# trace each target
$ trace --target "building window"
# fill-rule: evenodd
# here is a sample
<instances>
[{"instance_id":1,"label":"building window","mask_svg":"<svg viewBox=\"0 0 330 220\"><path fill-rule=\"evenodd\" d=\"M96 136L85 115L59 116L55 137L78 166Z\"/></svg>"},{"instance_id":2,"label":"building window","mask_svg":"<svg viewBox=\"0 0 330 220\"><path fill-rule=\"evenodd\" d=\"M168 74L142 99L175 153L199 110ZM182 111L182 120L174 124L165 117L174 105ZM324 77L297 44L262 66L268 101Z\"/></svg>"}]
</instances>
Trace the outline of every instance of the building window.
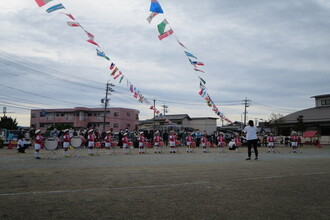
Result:
<instances>
[{"instance_id":1,"label":"building window","mask_svg":"<svg viewBox=\"0 0 330 220\"><path fill-rule=\"evenodd\" d=\"M88 113L88 116L92 116L92 114L90 113Z\"/></svg>"},{"instance_id":2,"label":"building window","mask_svg":"<svg viewBox=\"0 0 330 220\"><path fill-rule=\"evenodd\" d=\"M119 112L114 112L114 116L119 116Z\"/></svg>"},{"instance_id":3,"label":"building window","mask_svg":"<svg viewBox=\"0 0 330 220\"><path fill-rule=\"evenodd\" d=\"M129 128L132 126L129 124L128 123L126 127Z\"/></svg>"},{"instance_id":4,"label":"building window","mask_svg":"<svg viewBox=\"0 0 330 220\"><path fill-rule=\"evenodd\" d=\"M328 100L321 100L321 105L330 105L330 99L326 99Z\"/></svg>"},{"instance_id":5,"label":"building window","mask_svg":"<svg viewBox=\"0 0 330 220\"><path fill-rule=\"evenodd\" d=\"M56 114L56 117L59 117L60 115L61 114Z\"/></svg>"},{"instance_id":6,"label":"building window","mask_svg":"<svg viewBox=\"0 0 330 220\"><path fill-rule=\"evenodd\" d=\"M118 123L115 123L114 126L114 128L118 128L119 127Z\"/></svg>"},{"instance_id":7,"label":"building window","mask_svg":"<svg viewBox=\"0 0 330 220\"><path fill-rule=\"evenodd\" d=\"M32 118L36 118L36 114L32 114L31 116Z\"/></svg>"},{"instance_id":8,"label":"building window","mask_svg":"<svg viewBox=\"0 0 330 220\"><path fill-rule=\"evenodd\" d=\"M94 113L93 116L98 116L98 114L96 113Z\"/></svg>"},{"instance_id":9,"label":"building window","mask_svg":"<svg viewBox=\"0 0 330 220\"><path fill-rule=\"evenodd\" d=\"M131 116L131 115L128 111L127 114L128 117Z\"/></svg>"},{"instance_id":10,"label":"building window","mask_svg":"<svg viewBox=\"0 0 330 220\"><path fill-rule=\"evenodd\" d=\"M138 114L136 114L135 119L138 120L139 120Z\"/></svg>"},{"instance_id":11,"label":"building window","mask_svg":"<svg viewBox=\"0 0 330 220\"><path fill-rule=\"evenodd\" d=\"M61 117L65 117L63 116L66 114L62 113L60 115Z\"/></svg>"}]
</instances>

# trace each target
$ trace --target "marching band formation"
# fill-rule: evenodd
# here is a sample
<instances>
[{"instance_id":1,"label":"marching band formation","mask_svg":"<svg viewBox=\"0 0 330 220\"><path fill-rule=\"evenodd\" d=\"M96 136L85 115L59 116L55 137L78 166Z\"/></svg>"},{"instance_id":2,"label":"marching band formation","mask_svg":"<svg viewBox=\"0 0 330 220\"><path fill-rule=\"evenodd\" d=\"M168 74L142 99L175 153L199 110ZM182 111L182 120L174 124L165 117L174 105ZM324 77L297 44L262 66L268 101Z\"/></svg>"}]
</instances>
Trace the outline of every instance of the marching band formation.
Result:
<instances>
[{"instance_id":1,"label":"marching band formation","mask_svg":"<svg viewBox=\"0 0 330 220\"><path fill-rule=\"evenodd\" d=\"M154 132L151 138L147 138L144 132L135 133L132 139L133 134L127 131L119 134L118 138L114 138L114 133L111 131L107 131L101 138L98 132L93 129L88 130L86 135L70 135L69 129L64 129L60 137L54 137L45 138L40 134L40 130L35 130L34 143L34 147L35 151L34 156L35 159L41 159L40 154L40 149L45 148L46 150L53 151L63 148L63 157L70 157L69 150L70 148L77 149L87 148L87 152L89 156L94 156L94 149L104 148L107 156L115 154L115 148L120 149L122 154L126 155L131 153L131 149L138 148L138 154L145 154L147 148L152 149L155 154L165 153L165 149L168 148L169 153L173 154L177 153L178 147L184 147L187 153L193 153L195 148L201 147L203 153L208 153L210 148L217 148L217 153L225 153L225 147L228 146L230 150L234 150L239 153L239 149L242 145L242 138L238 133L230 142L226 141L224 132L218 132L211 141L205 132L199 136L198 133L185 132L186 134L183 138L179 139L175 131L171 131L166 137L158 131ZM276 139L271 132L267 138L268 152L279 153L275 146ZM290 138L291 141L292 153L302 152L297 149L300 138L295 131L293 132ZM254 148L255 154L258 149Z\"/></svg>"}]
</instances>

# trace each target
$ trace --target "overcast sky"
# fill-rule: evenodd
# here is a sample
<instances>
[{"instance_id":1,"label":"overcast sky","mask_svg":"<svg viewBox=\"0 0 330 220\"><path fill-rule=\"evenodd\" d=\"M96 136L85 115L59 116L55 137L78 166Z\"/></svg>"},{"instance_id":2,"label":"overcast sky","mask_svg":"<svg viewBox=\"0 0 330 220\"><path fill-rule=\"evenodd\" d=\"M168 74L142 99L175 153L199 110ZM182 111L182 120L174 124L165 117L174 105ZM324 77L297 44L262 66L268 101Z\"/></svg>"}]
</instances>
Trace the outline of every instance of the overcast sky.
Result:
<instances>
[{"instance_id":1,"label":"overcast sky","mask_svg":"<svg viewBox=\"0 0 330 220\"><path fill-rule=\"evenodd\" d=\"M164 11L164 15L156 16L150 25L146 20L149 14L150 0L92 0L53 1L41 8L32 0L7 0L0 7L0 107L7 106L8 116L18 119L19 125L30 125L30 108L72 108L77 106L100 107L100 101L105 95L105 84L109 80L115 84L115 91L111 96L110 107L134 108L140 111L140 119L152 118L153 113L146 104L138 103L129 91L125 79L121 84L110 76L109 66L112 61L118 66L128 80L149 100L156 99L156 108L160 110L164 102L168 106L169 114L188 114L192 117L217 117L199 94L199 81L182 48L177 44L176 37L201 61L205 64L200 75L206 82L209 94L221 112L233 121L241 121L244 108L242 101L246 97L252 101L248 111L248 119L268 120L272 112L286 115L302 109L314 107L314 100L311 96L330 93L330 3L326 0L281 0L277 1L263 0L203 0L159 1ZM95 40L111 61L96 56L95 46L86 42L87 38L82 29L69 27L66 22L71 20L60 12L71 13L86 30L95 35ZM157 26L165 17L174 31L175 35L159 41ZM49 14L45 12L47 8L61 2L68 10L60 10Z\"/></svg>"}]
</instances>

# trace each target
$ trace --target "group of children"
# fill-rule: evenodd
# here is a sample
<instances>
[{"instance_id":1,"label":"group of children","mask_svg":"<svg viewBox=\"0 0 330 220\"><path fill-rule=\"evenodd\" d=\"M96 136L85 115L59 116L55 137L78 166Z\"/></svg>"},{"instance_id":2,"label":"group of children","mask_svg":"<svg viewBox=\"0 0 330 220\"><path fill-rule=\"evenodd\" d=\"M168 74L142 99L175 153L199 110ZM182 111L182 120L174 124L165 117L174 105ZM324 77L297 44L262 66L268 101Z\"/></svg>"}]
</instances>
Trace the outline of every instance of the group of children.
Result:
<instances>
[{"instance_id":1,"label":"group of children","mask_svg":"<svg viewBox=\"0 0 330 220\"><path fill-rule=\"evenodd\" d=\"M107 131L105 136L103 140L107 155L111 155L115 153L115 146L111 131ZM93 129L88 131L87 140L88 155L93 157L96 140L96 136ZM152 141L154 150L154 153L161 153L164 145L163 140L161 136L159 131L156 131ZM40 134L40 130L36 130L34 140L35 153L34 155L35 159L40 159L39 152L43 143L44 139ZM63 146L63 157L69 157L68 152L69 147L70 149L70 140L69 129L65 129L63 132L64 134L62 138ZM145 148L149 148L149 143L145 137L143 132L141 132L138 139L138 154L145 154L146 152ZM169 151L171 154L177 153L177 137L175 132L171 130L169 137ZM224 133L220 132L217 137L217 148L219 153L225 153L224 148L227 144L225 138ZM123 154L129 154L132 145L128 137L128 133L124 133L122 140L122 148ZM186 138L186 153L193 153L193 149L195 148L195 144L194 139L190 132L188 132ZM267 138L268 146L268 152L279 153L279 151L275 149L275 143L276 139L271 132ZM291 139L291 145L293 149L291 152L295 153L300 152L297 148L298 144L298 136L296 132L293 132ZM207 153L209 148L209 142L207 137L205 133L201 136L201 147L203 153ZM237 151L241 145L241 139L238 134L233 140Z\"/></svg>"}]
</instances>

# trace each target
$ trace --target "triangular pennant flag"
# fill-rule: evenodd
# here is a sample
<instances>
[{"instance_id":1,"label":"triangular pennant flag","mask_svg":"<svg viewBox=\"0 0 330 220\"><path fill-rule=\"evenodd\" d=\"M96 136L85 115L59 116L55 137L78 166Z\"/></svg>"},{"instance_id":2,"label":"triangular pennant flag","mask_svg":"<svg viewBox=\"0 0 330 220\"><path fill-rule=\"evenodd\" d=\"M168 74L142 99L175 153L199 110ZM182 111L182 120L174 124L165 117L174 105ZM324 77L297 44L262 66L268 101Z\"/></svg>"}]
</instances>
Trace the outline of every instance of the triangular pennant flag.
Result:
<instances>
[{"instance_id":1,"label":"triangular pennant flag","mask_svg":"<svg viewBox=\"0 0 330 220\"><path fill-rule=\"evenodd\" d=\"M122 76L122 72L120 71L119 70L119 74L114 77L113 79L117 79L121 74Z\"/></svg>"},{"instance_id":2,"label":"triangular pennant flag","mask_svg":"<svg viewBox=\"0 0 330 220\"><path fill-rule=\"evenodd\" d=\"M151 13L147 18L148 23L150 24L153 19L157 14L158 16L158 13L151 12Z\"/></svg>"},{"instance_id":3,"label":"triangular pennant flag","mask_svg":"<svg viewBox=\"0 0 330 220\"><path fill-rule=\"evenodd\" d=\"M96 39L95 38L95 36L87 31L85 30L84 30L88 37L89 38L92 40Z\"/></svg>"},{"instance_id":4,"label":"triangular pennant flag","mask_svg":"<svg viewBox=\"0 0 330 220\"><path fill-rule=\"evenodd\" d=\"M157 28L158 26L158 30L161 36L162 34L163 36L165 29L166 25L169 24L167 20L165 19L159 24L158 24Z\"/></svg>"},{"instance_id":5,"label":"triangular pennant flag","mask_svg":"<svg viewBox=\"0 0 330 220\"><path fill-rule=\"evenodd\" d=\"M115 66L115 64L113 63L111 63L110 67L110 71L111 69L112 71Z\"/></svg>"},{"instance_id":6,"label":"triangular pennant flag","mask_svg":"<svg viewBox=\"0 0 330 220\"><path fill-rule=\"evenodd\" d=\"M56 5L55 5L47 9L46 12L49 13L62 9L66 9L65 8L61 3Z\"/></svg>"},{"instance_id":7,"label":"triangular pennant flag","mask_svg":"<svg viewBox=\"0 0 330 220\"><path fill-rule=\"evenodd\" d=\"M77 22L67 22L68 26L73 27L80 27L80 24Z\"/></svg>"},{"instance_id":8,"label":"triangular pennant flag","mask_svg":"<svg viewBox=\"0 0 330 220\"><path fill-rule=\"evenodd\" d=\"M205 73L205 72L196 68L193 69L196 71L197 71Z\"/></svg>"},{"instance_id":9,"label":"triangular pennant flag","mask_svg":"<svg viewBox=\"0 0 330 220\"><path fill-rule=\"evenodd\" d=\"M52 1L53 0L35 0L39 7L41 7L48 3Z\"/></svg>"},{"instance_id":10,"label":"triangular pennant flag","mask_svg":"<svg viewBox=\"0 0 330 220\"><path fill-rule=\"evenodd\" d=\"M96 50L97 52L97 56L104 57L105 57L105 53L104 52L97 49Z\"/></svg>"},{"instance_id":11,"label":"triangular pennant flag","mask_svg":"<svg viewBox=\"0 0 330 220\"><path fill-rule=\"evenodd\" d=\"M111 76L114 76L115 74L119 69L116 67L111 74Z\"/></svg>"},{"instance_id":12,"label":"triangular pennant flag","mask_svg":"<svg viewBox=\"0 0 330 220\"><path fill-rule=\"evenodd\" d=\"M105 59L110 60L110 58L106 56L104 56Z\"/></svg>"},{"instance_id":13,"label":"triangular pennant flag","mask_svg":"<svg viewBox=\"0 0 330 220\"><path fill-rule=\"evenodd\" d=\"M177 41L179 44L181 46L186 49L187 49L184 44L182 44L177 38Z\"/></svg>"},{"instance_id":14,"label":"triangular pennant flag","mask_svg":"<svg viewBox=\"0 0 330 220\"><path fill-rule=\"evenodd\" d=\"M173 30L171 28L170 30L161 35L158 36L159 40L161 40L173 34Z\"/></svg>"},{"instance_id":15,"label":"triangular pennant flag","mask_svg":"<svg viewBox=\"0 0 330 220\"><path fill-rule=\"evenodd\" d=\"M124 78L124 75L122 75L120 80L119 83L121 83Z\"/></svg>"},{"instance_id":16,"label":"triangular pennant flag","mask_svg":"<svg viewBox=\"0 0 330 220\"><path fill-rule=\"evenodd\" d=\"M151 2L150 11L156 13L163 13L163 11L158 1L156 0L151 0Z\"/></svg>"},{"instance_id":17,"label":"triangular pennant flag","mask_svg":"<svg viewBox=\"0 0 330 220\"><path fill-rule=\"evenodd\" d=\"M205 85L206 83L206 81L200 77L198 76L201 82Z\"/></svg>"},{"instance_id":18,"label":"triangular pennant flag","mask_svg":"<svg viewBox=\"0 0 330 220\"><path fill-rule=\"evenodd\" d=\"M197 59L199 58L196 57L192 54L186 51L185 52L186 56L191 57Z\"/></svg>"},{"instance_id":19,"label":"triangular pennant flag","mask_svg":"<svg viewBox=\"0 0 330 220\"><path fill-rule=\"evenodd\" d=\"M97 46L100 47L94 40L90 39L86 41Z\"/></svg>"},{"instance_id":20,"label":"triangular pennant flag","mask_svg":"<svg viewBox=\"0 0 330 220\"><path fill-rule=\"evenodd\" d=\"M62 11L62 14L64 14L73 20L75 20L75 19L71 14L63 13Z\"/></svg>"}]
</instances>

